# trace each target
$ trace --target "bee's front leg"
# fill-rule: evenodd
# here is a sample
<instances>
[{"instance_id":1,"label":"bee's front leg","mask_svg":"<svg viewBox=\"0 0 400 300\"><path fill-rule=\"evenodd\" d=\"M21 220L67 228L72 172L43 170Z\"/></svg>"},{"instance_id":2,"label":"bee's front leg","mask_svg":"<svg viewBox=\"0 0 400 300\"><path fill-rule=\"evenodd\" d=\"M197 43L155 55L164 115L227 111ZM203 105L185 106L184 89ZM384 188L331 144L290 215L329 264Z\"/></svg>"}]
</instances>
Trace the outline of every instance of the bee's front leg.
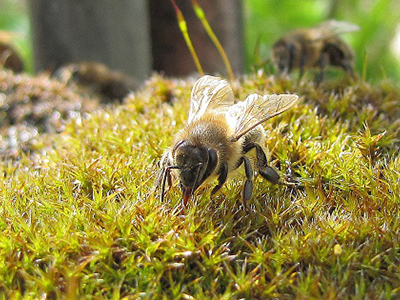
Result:
<instances>
[{"instance_id":1,"label":"bee's front leg","mask_svg":"<svg viewBox=\"0 0 400 300\"><path fill-rule=\"evenodd\" d=\"M161 191L161 195L160 197L162 203L164 201L164 197L166 192L165 191L165 187L166 181L168 181L169 189L171 188L172 184L172 180L170 172L171 168L172 167L166 167L168 168L164 168L161 172L162 172Z\"/></svg>"},{"instance_id":2,"label":"bee's front leg","mask_svg":"<svg viewBox=\"0 0 400 300\"><path fill-rule=\"evenodd\" d=\"M287 49L288 56L288 60L286 64L285 73L286 74L288 74L293 70L295 58L296 52L296 47L294 44L290 43L286 45Z\"/></svg>"},{"instance_id":3,"label":"bee's front leg","mask_svg":"<svg viewBox=\"0 0 400 300\"><path fill-rule=\"evenodd\" d=\"M162 203L166 192L165 189L166 182L168 182L169 190L172 186L172 182L171 169L173 169L176 167L172 167L170 161L166 155L164 155L159 163L159 167L161 167L161 169L158 174L156 180L155 189L157 189L161 187L161 192L160 197Z\"/></svg>"},{"instance_id":4,"label":"bee's front leg","mask_svg":"<svg viewBox=\"0 0 400 300\"><path fill-rule=\"evenodd\" d=\"M243 149L243 153L246 153L252 149L255 148L256 150L257 166L259 174L264 178L272 183L277 184L279 183L280 176L273 168L268 165L267 159L264 151L260 145L256 143L252 142L246 145Z\"/></svg>"}]
</instances>

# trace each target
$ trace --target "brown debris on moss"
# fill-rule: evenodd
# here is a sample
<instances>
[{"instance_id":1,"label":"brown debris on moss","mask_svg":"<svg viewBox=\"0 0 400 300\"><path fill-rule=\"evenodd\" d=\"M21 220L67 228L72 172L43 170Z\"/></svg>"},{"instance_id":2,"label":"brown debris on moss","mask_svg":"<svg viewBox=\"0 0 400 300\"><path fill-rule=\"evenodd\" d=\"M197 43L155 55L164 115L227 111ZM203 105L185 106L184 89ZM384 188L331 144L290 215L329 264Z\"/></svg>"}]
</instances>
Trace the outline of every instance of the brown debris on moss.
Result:
<instances>
[{"instance_id":1,"label":"brown debris on moss","mask_svg":"<svg viewBox=\"0 0 400 300\"><path fill-rule=\"evenodd\" d=\"M133 78L122 72L109 69L108 67L101 63L93 62L83 62L81 63L73 63L63 66L55 72L55 77L58 77L63 82L69 85L77 85L81 92L86 93L92 93L98 96L103 102L108 103L118 101L120 102L138 86L138 82Z\"/></svg>"},{"instance_id":2,"label":"brown debris on moss","mask_svg":"<svg viewBox=\"0 0 400 300\"><path fill-rule=\"evenodd\" d=\"M20 150L29 151L32 147L30 142L40 134L61 132L64 128L65 121L71 118L79 117L84 113L92 111L99 107L99 99L86 97L79 94L77 90L72 87L68 87L56 80L44 74L35 77L31 77L26 74L14 74L13 72L5 70L0 70L0 153L4 155L14 155Z\"/></svg>"},{"instance_id":3,"label":"brown debris on moss","mask_svg":"<svg viewBox=\"0 0 400 300\"><path fill-rule=\"evenodd\" d=\"M24 64L21 57L13 47L7 43L3 42L0 41L0 67L2 67L11 70L16 73L22 72L24 69Z\"/></svg>"}]
</instances>

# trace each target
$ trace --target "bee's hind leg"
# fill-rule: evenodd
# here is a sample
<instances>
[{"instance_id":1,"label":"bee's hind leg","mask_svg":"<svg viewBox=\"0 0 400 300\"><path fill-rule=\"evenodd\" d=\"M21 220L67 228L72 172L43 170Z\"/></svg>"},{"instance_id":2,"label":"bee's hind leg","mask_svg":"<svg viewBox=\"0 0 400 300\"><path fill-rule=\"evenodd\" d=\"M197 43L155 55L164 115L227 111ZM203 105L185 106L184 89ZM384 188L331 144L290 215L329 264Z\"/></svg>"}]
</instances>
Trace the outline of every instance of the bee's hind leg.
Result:
<instances>
[{"instance_id":1,"label":"bee's hind leg","mask_svg":"<svg viewBox=\"0 0 400 300\"><path fill-rule=\"evenodd\" d=\"M246 153L252 149L255 148L256 150L257 166L259 174L264 178L274 184L278 184L279 182L280 176L272 167L268 165L268 162L264 151L260 145L256 143L252 142L246 145L243 149L243 153Z\"/></svg>"},{"instance_id":2,"label":"bee's hind leg","mask_svg":"<svg viewBox=\"0 0 400 300\"><path fill-rule=\"evenodd\" d=\"M352 65L351 64L348 60L343 60L343 61L340 66L341 67L345 70L345 71L352 79L356 79L356 74L354 70Z\"/></svg>"},{"instance_id":3,"label":"bee's hind leg","mask_svg":"<svg viewBox=\"0 0 400 300\"><path fill-rule=\"evenodd\" d=\"M267 165L264 170L259 169L259 172L263 177L264 178L274 184L278 184L279 182L280 176L272 167Z\"/></svg>"}]
</instances>

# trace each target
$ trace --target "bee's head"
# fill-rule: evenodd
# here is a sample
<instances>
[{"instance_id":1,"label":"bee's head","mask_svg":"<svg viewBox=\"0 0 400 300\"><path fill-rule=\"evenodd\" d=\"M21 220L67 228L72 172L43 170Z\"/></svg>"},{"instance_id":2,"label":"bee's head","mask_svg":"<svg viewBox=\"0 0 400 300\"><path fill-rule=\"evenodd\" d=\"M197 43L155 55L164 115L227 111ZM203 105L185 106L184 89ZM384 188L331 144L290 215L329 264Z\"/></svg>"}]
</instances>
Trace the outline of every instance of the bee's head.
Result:
<instances>
[{"instance_id":1,"label":"bee's head","mask_svg":"<svg viewBox=\"0 0 400 300\"><path fill-rule=\"evenodd\" d=\"M277 42L273 47L272 55L272 59L275 65L275 66L278 70L280 72L290 71L291 67L290 65L294 55L293 51L295 51L294 46L289 43L283 42Z\"/></svg>"},{"instance_id":2,"label":"bee's head","mask_svg":"<svg viewBox=\"0 0 400 300\"><path fill-rule=\"evenodd\" d=\"M212 173L216 167L218 159L215 150L202 146L197 146L192 144L186 140L182 140L177 143L174 148L172 153L173 153L174 164L177 168L180 182L184 195L185 202L191 195Z\"/></svg>"}]
</instances>

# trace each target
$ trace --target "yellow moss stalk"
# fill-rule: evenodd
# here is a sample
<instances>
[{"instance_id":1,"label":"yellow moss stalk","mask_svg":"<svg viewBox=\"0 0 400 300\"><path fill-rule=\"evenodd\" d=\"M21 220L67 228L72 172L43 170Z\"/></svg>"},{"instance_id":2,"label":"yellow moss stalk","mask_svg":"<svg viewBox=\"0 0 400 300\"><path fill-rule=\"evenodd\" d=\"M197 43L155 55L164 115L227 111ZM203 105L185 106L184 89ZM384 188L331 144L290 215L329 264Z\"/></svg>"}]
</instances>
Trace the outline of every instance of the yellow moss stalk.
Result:
<instances>
[{"instance_id":1,"label":"yellow moss stalk","mask_svg":"<svg viewBox=\"0 0 400 300\"><path fill-rule=\"evenodd\" d=\"M174 0L170 0L175 10L177 16L178 22L179 27L184 37L186 43L188 47L195 64L198 71L201 76L205 75L204 74L204 71L201 65L190 38L187 28L187 24L185 20L181 11L177 5Z\"/></svg>"},{"instance_id":2,"label":"yellow moss stalk","mask_svg":"<svg viewBox=\"0 0 400 300\"><path fill-rule=\"evenodd\" d=\"M224 49L213 31L205 15L205 13L198 3L197 0L191 0L193 7L194 10L196 15L201 22L207 33L213 42L217 49L220 54L221 58L222 58L228 73L231 82L234 82L234 75L228 58Z\"/></svg>"}]
</instances>

